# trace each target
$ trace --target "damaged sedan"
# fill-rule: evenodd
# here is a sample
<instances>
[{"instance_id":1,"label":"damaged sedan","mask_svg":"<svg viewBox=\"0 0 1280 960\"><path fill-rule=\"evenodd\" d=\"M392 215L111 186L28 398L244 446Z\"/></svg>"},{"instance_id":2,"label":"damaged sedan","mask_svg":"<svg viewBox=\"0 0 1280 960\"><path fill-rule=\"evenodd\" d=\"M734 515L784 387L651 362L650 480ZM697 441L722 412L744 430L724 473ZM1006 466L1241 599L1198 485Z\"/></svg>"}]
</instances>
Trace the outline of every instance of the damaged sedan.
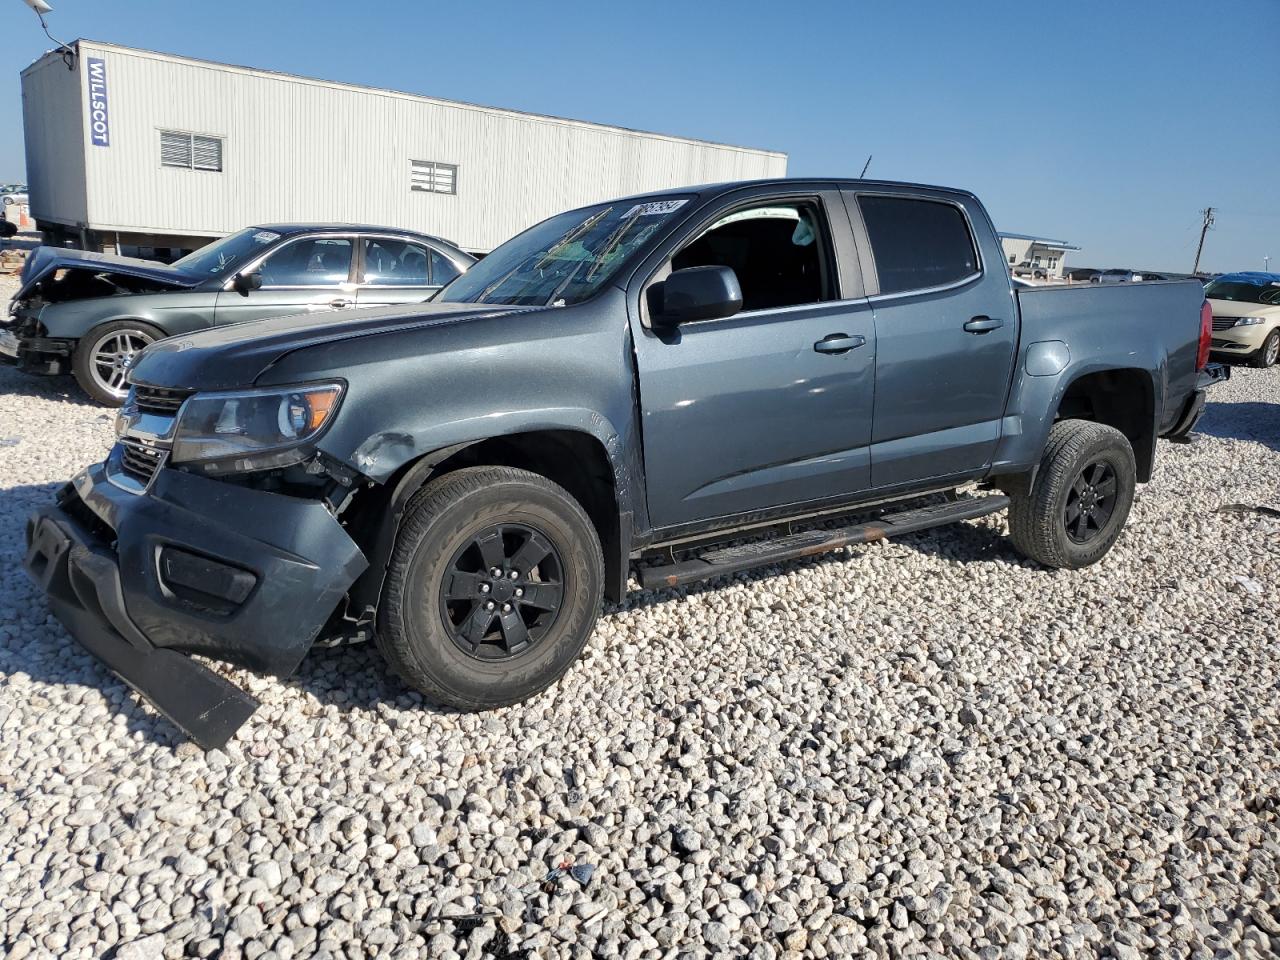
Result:
<instances>
[{"instance_id":1,"label":"damaged sedan","mask_svg":"<svg viewBox=\"0 0 1280 960\"><path fill-rule=\"evenodd\" d=\"M172 264L41 246L29 257L7 318L0 318L0 358L34 374L73 374L83 390L96 401L113 407L123 404L127 393L126 374L140 351L154 341L215 326L300 312L333 311L359 306L423 302L470 266L475 258L440 238L394 229L367 226L288 224L250 227L205 246Z\"/></svg>"}]
</instances>

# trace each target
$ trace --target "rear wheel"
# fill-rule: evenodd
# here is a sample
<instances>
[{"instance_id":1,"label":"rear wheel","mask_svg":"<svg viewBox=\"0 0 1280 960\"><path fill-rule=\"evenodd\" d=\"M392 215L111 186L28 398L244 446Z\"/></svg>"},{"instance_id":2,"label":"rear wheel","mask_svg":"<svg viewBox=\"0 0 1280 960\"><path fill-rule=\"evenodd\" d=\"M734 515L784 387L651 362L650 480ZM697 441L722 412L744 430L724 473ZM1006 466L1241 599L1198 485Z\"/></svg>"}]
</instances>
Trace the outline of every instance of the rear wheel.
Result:
<instances>
[{"instance_id":1,"label":"rear wheel","mask_svg":"<svg viewBox=\"0 0 1280 960\"><path fill-rule=\"evenodd\" d=\"M1093 564L1102 558L1117 541L1131 508L1136 486L1136 467L1130 441L1115 428L1089 421L1063 420L1052 427L1032 489L1012 495L1008 521L1014 546L1024 555L1049 567L1075 569Z\"/></svg>"},{"instance_id":2,"label":"rear wheel","mask_svg":"<svg viewBox=\"0 0 1280 960\"><path fill-rule=\"evenodd\" d=\"M1254 367L1265 368L1273 366L1280 357L1280 329L1276 329L1269 334L1261 347L1253 356L1250 362Z\"/></svg>"},{"instance_id":3,"label":"rear wheel","mask_svg":"<svg viewBox=\"0 0 1280 960\"><path fill-rule=\"evenodd\" d=\"M398 534L379 611L378 646L391 666L403 679L437 703L469 711L497 707L524 700L554 683L578 656L599 615L603 588L603 559L595 528L578 503L563 488L536 474L503 466L460 469L431 482L416 498Z\"/></svg>"},{"instance_id":4,"label":"rear wheel","mask_svg":"<svg viewBox=\"0 0 1280 960\"><path fill-rule=\"evenodd\" d=\"M94 328L80 340L73 355L73 373L81 388L92 398L102 404L118 407L123 404L128 392L127 375L138 354L148 345L166 336L158 328L142 322L127 320L110 322Z\"/></svg>"}]
</instances>

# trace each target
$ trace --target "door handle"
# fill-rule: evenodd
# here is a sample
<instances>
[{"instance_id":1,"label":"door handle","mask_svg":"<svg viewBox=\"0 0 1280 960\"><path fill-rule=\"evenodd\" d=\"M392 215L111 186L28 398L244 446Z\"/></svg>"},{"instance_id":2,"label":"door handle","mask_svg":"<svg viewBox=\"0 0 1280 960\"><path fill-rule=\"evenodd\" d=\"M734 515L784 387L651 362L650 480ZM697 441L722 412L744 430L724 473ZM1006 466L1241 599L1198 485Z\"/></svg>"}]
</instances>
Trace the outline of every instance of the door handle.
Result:
<instances>
[{"instance_id":1,"label":"door handle","mask_svg":"<svg viewBox=\"0 0 1280 960\"><path fill-rule=\"evenodd\" d=\"M999 328L1003 326L1003 320L984 316L978 316L972 318L963 325L964 330L971 333L980 334L988 332Z\"/></svg>"},{"instance_id":2,"label":"door handle","mask_svg":"<svg viewBox=\"0 0 1280 960\"><path fill-rule=\"evenodd\" d=\"M865 337L858 335L850 336L844 333L834 333L828 335L814 344L814 350L821 353L832 354L843 354L855 348L863 346L866 342Z\"/></svg>"},{"instance_id":3,"label":"door handle","mask_svg":"<svg viewBox=\"0 0 1280 960\"><path fill-rule=\"evenodd\" d=\"M335 309L340 309L353 305L353 300L342 298L337 298L328 302L328 307Z\"/></svg>"}]
</instances>

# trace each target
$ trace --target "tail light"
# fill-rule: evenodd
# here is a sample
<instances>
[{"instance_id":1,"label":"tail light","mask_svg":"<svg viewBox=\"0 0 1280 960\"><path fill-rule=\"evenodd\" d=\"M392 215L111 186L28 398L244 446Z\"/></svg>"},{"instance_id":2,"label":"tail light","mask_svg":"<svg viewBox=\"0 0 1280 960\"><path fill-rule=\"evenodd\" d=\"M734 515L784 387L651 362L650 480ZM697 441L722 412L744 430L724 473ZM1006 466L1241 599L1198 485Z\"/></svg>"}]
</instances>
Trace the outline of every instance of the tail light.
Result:
<instances>
[{"instance_id":1,"label":"tail light","mask_svg":"<svg viewBox=\"0 0 1280 960\"><path fill-rule=\"evenodd\" d=\"M1210 353L1212 334L1212 323L1213 319L1212 308L1207 300L1203 302L1200 315L1201 319L1199 341L1196 365L1196 371L1203 370L1208 364Z\"/></svg>"}]
</instances>

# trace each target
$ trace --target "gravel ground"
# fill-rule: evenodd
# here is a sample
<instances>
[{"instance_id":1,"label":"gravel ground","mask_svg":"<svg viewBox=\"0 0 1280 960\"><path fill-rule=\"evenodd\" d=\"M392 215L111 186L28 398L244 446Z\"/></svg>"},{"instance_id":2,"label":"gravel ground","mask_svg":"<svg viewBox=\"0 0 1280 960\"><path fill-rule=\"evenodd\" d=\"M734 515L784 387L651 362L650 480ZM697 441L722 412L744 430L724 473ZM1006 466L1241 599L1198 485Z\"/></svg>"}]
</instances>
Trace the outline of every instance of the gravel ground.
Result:
<instances>
[{"instance_id":1,"label":"gravel ground","mask_svg":"<svg viewBox=\"0 0 1280 960\"><path fill-rule=\"evenodd\" d=\"M1271 591L1280 571L1280 519L1255 512L1217 512L1223 504L1280 505L1280 371L1243 370L1218 390L1193 446L1161 445L1155 481L1141 489L1126 535L1103 564L1079 573L1051 573L1022 564L1006 543L1001 517L777 568L698 590L640 593L606 613L580 662L555 689L527 704L478 716L435 711L388 677L372 648L313 652L298 675L283 682L228 670L265 703L227 750L202 754L70 640L19 570L23 517L111 442L111 416L85 402L69 380L30 379L0 367L0 953L20 957L500 957L520 946L541 957L804 956L1270 957L1280 953L1280 620ZM586 886L566 877L546 893L535 882L565 860L596 867ZM476 928L430 916L493 912Z\"/></svg>"}]
</instances>

